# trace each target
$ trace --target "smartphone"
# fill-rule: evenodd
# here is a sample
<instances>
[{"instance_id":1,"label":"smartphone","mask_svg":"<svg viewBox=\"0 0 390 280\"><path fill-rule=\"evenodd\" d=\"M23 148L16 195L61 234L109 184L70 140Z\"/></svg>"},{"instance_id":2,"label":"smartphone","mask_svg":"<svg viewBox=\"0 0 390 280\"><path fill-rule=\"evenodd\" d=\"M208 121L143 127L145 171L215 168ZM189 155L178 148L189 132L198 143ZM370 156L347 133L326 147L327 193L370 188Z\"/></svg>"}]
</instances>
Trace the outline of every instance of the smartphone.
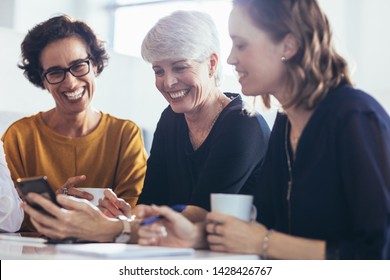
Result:
<instances>
[{"instance_id":1,"label":"smartphone","mask_svg":"<svg viewBox=\"0 0 390 280\"><path fill-rule=\"evenodd\" d=\"M37 177L18 178L16 181L16 187L21 198L34 208L42 212L46 212L41 206L30 201L27 197L28 193L32 192L40 194L50 200L61 208L56 199L56 194L50 186L47 180L47 176L39 176Z\"/></svg>"}]
</instances>

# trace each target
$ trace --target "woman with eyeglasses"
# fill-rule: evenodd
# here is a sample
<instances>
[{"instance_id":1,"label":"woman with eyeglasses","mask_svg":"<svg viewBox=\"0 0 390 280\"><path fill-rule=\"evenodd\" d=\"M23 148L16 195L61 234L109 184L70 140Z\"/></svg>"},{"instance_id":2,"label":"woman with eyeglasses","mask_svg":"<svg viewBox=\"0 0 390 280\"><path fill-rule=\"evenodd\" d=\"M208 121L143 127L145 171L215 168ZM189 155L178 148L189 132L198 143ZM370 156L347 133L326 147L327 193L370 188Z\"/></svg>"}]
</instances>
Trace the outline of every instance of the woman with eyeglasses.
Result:
<instances>
[{"instance_id":1,"label":"woman with eyeglasses","mask_svg":"<svg viewBox=\"0 0 390 280\"><path fill-rule=\"evenodd\" d=\"M111 188L119 198L134 206L142 189L146 168L147 155L144 147L140 128L134 122L117 118L93 108L91 104L96 89L95 79L104 69L109 59L102 41L98 39L89 26L83 22L74 20L64 15L52 18L37 25L29 31L21 45L22 60L19 66L32 84L49 92L55 101L55 108L20 120L10 126L2 138L9 168L13 179L43 175L47 176L50 184L56 191L91 200L93 195L77 189L76 186L100 188Z\"/></svg>"}]
</instances>

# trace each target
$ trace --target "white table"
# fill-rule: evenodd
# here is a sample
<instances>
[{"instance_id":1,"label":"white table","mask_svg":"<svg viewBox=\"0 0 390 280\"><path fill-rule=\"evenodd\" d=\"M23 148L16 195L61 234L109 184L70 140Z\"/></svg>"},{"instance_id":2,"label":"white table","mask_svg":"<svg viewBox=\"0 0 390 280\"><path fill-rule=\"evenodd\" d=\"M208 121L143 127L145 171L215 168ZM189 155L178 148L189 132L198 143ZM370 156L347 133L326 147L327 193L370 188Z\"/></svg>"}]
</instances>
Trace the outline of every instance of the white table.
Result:
<instances>
[{"instance_id":1,"label":"white table","mask_svg":"<svg viewBox=\"0 0 390 280\"><path fill-rule=\"evenodd\" d=\"M93 255L70 253L65 253L58 250L58 245L35 242L28 242L17 240L0 240L0 259L3 260L30 259L48 259L67 260L90 259L109 259L109 257L97 257ZM233 254L213 252L208 250L195 250L193 254L176 256L153 257L149 257L146 259L178 259L182 260L201 259L211 259L218 260L216 259L247 260L253 260L258 259L258 255ZM0 233L0 236L10 236L15 234Z\"/></svg>"}]
</instances>

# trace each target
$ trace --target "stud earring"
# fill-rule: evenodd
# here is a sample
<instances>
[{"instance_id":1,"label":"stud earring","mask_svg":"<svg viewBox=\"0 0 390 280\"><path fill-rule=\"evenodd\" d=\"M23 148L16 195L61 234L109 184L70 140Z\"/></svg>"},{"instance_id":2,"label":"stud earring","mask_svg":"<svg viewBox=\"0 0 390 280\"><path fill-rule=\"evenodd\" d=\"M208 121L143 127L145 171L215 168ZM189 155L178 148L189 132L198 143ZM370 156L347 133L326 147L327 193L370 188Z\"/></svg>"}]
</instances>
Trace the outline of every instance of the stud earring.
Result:
<instances>
[{"instance_id":1,"label":"stud earring","mask_svg":"<svg viewBox=\"0 0 390 280\"><path fill-rule=\"evenodd\" d=\"M284 56L282 56L281 59L282 62L285 63L287 62L287 58Z\"/></svg>"}]
</instances>

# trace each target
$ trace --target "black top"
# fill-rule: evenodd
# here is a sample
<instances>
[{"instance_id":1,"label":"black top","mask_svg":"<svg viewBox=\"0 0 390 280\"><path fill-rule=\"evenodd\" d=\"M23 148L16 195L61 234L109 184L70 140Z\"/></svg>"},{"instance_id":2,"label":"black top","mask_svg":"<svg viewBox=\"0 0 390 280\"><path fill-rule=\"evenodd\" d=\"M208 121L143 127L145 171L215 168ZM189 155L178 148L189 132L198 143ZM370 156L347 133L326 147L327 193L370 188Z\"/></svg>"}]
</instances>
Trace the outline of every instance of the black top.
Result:
<instances>
[{"instance_id":1,"label":"black top","mask_svg":"<svg viewBox=\"0 0 390 280\"><path fill-rule=\"evenodd\" d=\"M188 127L183 114L173 112L170 106L166 108L162 114L155 131L150 155L147 164L147 169L144 186L138 204L152 204L163 205L184 204L198 206L210 211L210 193L252 193L256 182L254 174L258 172L267 147L270 131L264 119L260 115L250 116L243 108L243 101L238 94L224 93L233 100L224 109L219 116L208 136L200 147L195 152L190 141Z\"/></svg>"},{"instance_id":2,"label":"black top","mask_svg":"<svg viewBox=\"0 0 390 280\"><path fill-rule=\"evenodd\" d=\"M300 138L292 168L292 189L289 203L287 199L287 190L289 175L285 145L285 128L290 129L286 115L278 114L271 136L268 151L259 177L260 183L255 199L255 203L258 209L258 220L268 227L297 236L325 240L337 250L340 258L351 259L388 259L390 255L390 117L375 100L364 92L343 85L329 93L312 115ZM288 151L292 159L290 144L288 140Z\"/></svg>"}]
</instances>

